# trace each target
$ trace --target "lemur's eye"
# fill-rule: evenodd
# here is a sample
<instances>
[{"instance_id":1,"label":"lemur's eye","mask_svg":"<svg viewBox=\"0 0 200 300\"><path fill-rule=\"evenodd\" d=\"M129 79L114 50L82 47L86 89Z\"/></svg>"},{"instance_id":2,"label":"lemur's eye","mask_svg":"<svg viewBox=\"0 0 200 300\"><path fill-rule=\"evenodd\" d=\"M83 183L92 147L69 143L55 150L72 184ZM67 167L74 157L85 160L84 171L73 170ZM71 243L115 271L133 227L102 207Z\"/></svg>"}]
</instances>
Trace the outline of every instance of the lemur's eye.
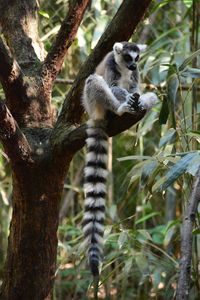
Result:
<instances>
[{"instance_id":1,"label":"lemur's eye","mask_svg":"<svg viewBox=\"0 0 200 300\"><path fill-rule=\"evenodd\" d=\"M135 59L136 63L139 59L139 55L137 55Z\"/></svg>"},{"instance_id":2,"label":"lemur's eye","mask_svg":"<svg viewBox=\"0 0 200 300\"><path fill-rule=\"evenodd\" d=\"M124 56L124 60L127 62L132 61L132 56L128 54L125 54Z\"/></svg>"}]
</instances>

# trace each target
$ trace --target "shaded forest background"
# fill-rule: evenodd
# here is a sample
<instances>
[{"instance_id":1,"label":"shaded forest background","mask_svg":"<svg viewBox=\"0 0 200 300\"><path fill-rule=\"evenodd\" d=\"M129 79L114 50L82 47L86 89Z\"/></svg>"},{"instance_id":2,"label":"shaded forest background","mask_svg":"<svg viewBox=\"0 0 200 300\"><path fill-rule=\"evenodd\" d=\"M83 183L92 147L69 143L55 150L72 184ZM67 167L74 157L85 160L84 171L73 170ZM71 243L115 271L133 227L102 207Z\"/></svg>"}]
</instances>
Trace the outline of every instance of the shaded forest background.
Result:
<instances>
[{"instance_id":1,"label":"shaded forest background","mask_svg":"<svg viewBox=\"0 0 200 300\"><path fill-rule=\"evenodd\" d=\"M102 280L100 288L100 299L172 299L176 291L180 253L180 238L182 219L191 191L193 179L200 165L199 144L200 140L199 121L200 108L198 100L200 95L199 82L200 73L199 62L200 2L191 0L169 1L154 1L149 10L149 15L138 27L131 40L135 42L148 44L148 48L140 60L140 73L144 89L155 91L161 101L139 124L110 140L109 155L109 168L110 172L108 189L107 214L105 236L105 257L102 270ZM70 167L70 171L66 180L60 210L60 223L58 233L59 241L56 278L54 288L54 300L74 299L89 299L91 294L91 275L85 267L84 252L81 248L82 237L81 224L83 209L83 197L82 179L85 149L77 154ZM80 67L96 44L108 23L112 18L122 1L93 0L85 15L75 41L69 50L68 55L53 91L53 101L59 110L64 98ZM12 200L11 171L8 158L0 147L0 280L2 280L12 208ZM48 51L71 2L63 0L40 1L40 35ZM199 263L200 257L199 216L198 212L193 233L193 248L190 299L199 299L200 294ZM0 99L4 97L2 89L0 85Z\"/></svg>"}]
</instances>

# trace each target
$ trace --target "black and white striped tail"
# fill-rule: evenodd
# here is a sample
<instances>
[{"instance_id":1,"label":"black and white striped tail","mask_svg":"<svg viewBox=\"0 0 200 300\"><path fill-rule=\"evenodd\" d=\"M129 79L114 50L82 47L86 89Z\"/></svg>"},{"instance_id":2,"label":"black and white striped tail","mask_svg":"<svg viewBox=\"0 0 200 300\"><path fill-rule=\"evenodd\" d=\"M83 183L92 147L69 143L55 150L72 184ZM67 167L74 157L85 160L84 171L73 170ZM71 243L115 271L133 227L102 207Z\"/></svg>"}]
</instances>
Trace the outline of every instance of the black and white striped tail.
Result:
<instances>
[{"instance_id":1,"label":"black and white striped tail","mask_svg":"<svg viewBox=\"0 0 200 300\"><path fill-rule=\"evenodd\" d=\"M103 234L104 230L105 208L106 185L107 171L107 160L108 138L103 128L98 121L90 120L87 123L87 135L86 144L87 148L86 163L84 173L84 184L85 196L83 224L83 230L85 239L84 243L87 248L89 266L94 277L99 275L99 266L101 262L103 253Z\"/></svg>"}]
</instances>

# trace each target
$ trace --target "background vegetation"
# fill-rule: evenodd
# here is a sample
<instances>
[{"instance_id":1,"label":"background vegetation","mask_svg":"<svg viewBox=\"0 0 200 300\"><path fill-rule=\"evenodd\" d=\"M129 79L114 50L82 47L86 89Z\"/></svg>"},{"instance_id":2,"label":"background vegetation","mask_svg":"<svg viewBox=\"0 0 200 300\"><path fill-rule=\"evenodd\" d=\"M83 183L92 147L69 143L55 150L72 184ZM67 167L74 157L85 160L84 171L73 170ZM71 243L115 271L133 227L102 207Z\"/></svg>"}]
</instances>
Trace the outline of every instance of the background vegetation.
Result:
<instances>
[{"instance_id":1,"label":"background vegetation","mask_svg":"<svg viewBox=\"0 0 200 300\"><path fill-rule=\"evenodd\" d=\"M200 166L199 143L200 139L199 124L199 80L200 74L199 63L200 1L184 0L177 1L164 0L152 2L148 18L142 21L131 41L148 44L148 49L140 60L141 79L144 89L155 90L161 101L137 126L110 140L109 165L110 172L109 183L109 198L107 202L107 213L105 237L105 256L103 264L99 299L172 299L177 285L178 266L180 257L180 231L183 214L190 195L193 177ZM55 300L74 299L90 299L92 293L90 272L85 269L84 252L81 246L82 237L81 226L83 207L82 173L84 164L84 151L80 151L71 165L70 174L66 180L60 212L59 241L58 260L54 296ZM122 1L94 0L91 4L79 29L76 40L70 49L64 66L54 88L53 97L55 105L59 107L80 66L95 45L108 23ZM1 147L0 152L0 278L2 278L12 206L11 191L11 174L7 157ZM40 0L41 35L47 50L58 29L61 22L70 4L68 0L46 1ZM190 299L199 299L200 294L199 263L200 258L199 219L198 214L193 233L192 277Z\"/></svg>"}]
</instances>

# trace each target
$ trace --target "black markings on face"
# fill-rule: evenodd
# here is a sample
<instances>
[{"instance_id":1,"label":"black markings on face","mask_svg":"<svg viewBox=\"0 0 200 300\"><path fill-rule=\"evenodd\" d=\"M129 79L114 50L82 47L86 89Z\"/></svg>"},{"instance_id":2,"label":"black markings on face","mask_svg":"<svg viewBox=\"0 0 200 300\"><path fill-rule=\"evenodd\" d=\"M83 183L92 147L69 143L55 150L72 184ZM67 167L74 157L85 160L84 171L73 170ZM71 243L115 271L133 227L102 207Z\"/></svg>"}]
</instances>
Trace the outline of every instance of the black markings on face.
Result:
<instances>
[{"instance_id":1,"label":"black markings on face","mask_svg":"<svg viewBox=\"0 0 200 300\"><path fill-rule=\"evenodd\" d=\"M125 62L129 62L133 60L132 56L129 54L124 54L123 57L125 61Z\"/></svg>"},{"instance_id":2,"label":"black markings on face","mask_svg":"<svg viewBox=\"0 0 200 300\"><path fill-rule=\"evenodd\" d=\"M139 54L138 54L135 59L135 61L136 63L139 59Z\"/></svg>"}]
</instances>

